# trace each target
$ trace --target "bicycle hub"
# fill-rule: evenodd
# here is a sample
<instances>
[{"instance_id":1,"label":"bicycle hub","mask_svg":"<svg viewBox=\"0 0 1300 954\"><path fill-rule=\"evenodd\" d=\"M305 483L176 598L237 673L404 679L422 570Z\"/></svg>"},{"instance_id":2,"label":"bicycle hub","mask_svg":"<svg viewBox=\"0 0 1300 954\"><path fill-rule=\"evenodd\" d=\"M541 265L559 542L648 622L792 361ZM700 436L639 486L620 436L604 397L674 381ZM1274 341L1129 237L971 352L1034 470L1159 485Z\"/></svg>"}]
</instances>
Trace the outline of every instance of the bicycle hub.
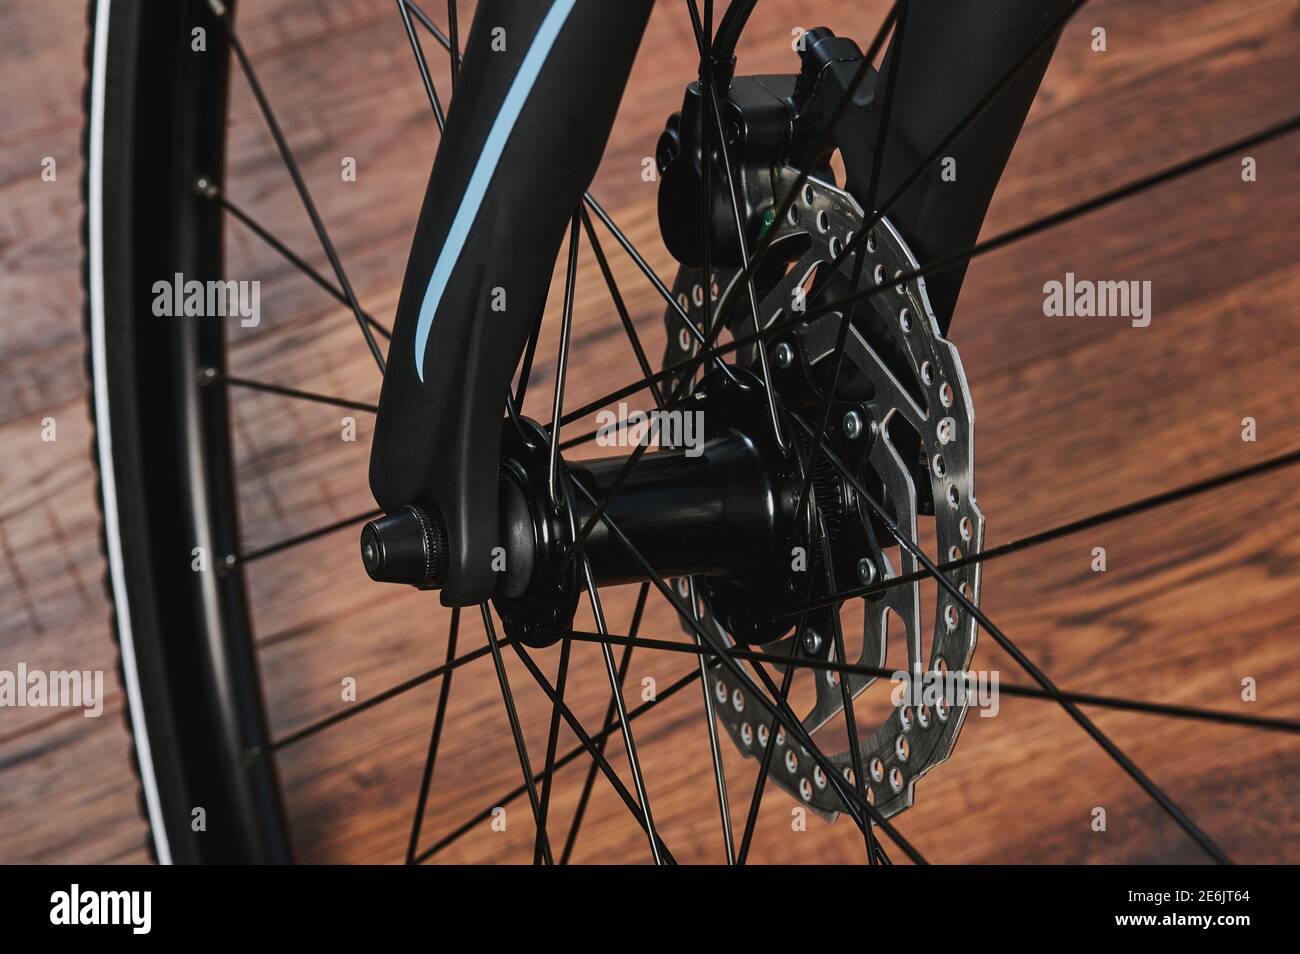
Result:
<instances>
[{"instance_id":1,"label":"bicycle hub","mask_svg":"<svg viewBox=\"0 0 1300 954\"><path fill-rule=\"evenodd\" d=\"M717 373L703 380L682 410L704 421L702 439L697 446L663 446L645 454L624 474L629 455L578 462L562 462L554 495L549 475L549 432L528 418L504 422L499 486L502 539L484 555L499 576L493 600L510 634L534 646L552 643L569 627L589 568L595 585L617 585L655 578L698 577L715 614L730 621L739 640L769 641L789 626L771 622L777 610L797 602L805 575L791 553L810 538L810 507L795 521L803 471L797 455L776 445L758 381L742 371L740 385ZM435 507L412 505L366 524L361 533L362 561L372 579L438 590L446 570L447 529Z\"/></svg>"}]
</instances>

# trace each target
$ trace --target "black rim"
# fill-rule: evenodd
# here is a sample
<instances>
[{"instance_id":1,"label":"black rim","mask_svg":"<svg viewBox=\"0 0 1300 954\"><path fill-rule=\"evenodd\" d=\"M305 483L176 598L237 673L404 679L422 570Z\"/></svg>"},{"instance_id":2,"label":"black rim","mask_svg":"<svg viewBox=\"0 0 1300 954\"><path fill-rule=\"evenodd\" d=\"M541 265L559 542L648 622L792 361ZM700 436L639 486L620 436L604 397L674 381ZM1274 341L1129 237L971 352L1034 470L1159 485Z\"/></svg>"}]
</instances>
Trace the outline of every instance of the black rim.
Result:
<instances>
[{"instance_id":1,"label":"black rim","mask_svg":"<svg viewBox=\"0 0 1300 954\"><path fill-rule=\"evenodd\" d=\"M223 172L225 127L207 117L225 115L228 65L219 36L209 57L184 56L173 39L205 4L171 5L165 12L118 0L97 21L108 24L108 67L102 101L105 114L104 164L116 178L103 184L104 308L113 423L113 455L136 663L142 670L143 719L163 816L154 847L160 859L181 862L280 862L290 859L289 845L273 765L247 762L245 752L266 744L267 732L241 569L219 565L221 554L235 552L240 539L225 394L202 384L207 368L219 376L225 368L225 335L218 325L197 322L139 323L132 318L150 307L139 295L161 275L183 274L216 278L223 274L223 217L219 209L193 198L196 177ZM240 835L226 838L199 837L195 830L199 808L206 824ZM185 556L198 546L213 572L195 573Z\"/></svg>"}]
</instances>

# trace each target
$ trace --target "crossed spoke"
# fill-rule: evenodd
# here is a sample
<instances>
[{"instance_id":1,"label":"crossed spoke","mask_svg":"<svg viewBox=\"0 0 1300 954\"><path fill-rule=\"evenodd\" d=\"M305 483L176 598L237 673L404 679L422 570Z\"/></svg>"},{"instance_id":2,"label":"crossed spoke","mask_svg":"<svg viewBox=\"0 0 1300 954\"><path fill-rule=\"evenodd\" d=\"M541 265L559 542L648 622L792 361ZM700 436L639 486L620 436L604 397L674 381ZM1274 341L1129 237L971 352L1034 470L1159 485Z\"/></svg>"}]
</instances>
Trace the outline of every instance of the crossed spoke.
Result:
<instances>
[{"instance_id":1,"label":"crossed spoke","mask_svg":"<svg viewBox=\"0 0 1300 954\"><path fill-rule=\"evenodd\" d=\"M406 856L406 865L415 864L420 832L424 816L449 699L453 670L448 668L442 678L437 708L424 768ZM453 607L450 625L445 667L454 660L460 620L460 607Z\"/></svg>"},{"instance_id":2,"label":"crossed spoke","mask_svg":"<svg viewBox=\"0 0 1300 954\"><path fill-rule=\"evenodd\" d=\"M533 777L526 745L509 681L504 665L490 610L487 603L482 603L481 610L484 626L501 690L513 738L523 774L536 827L541 857L548 864L554 863L544 825L539 797Z\"/></svg>"},{"instance_id":3,"label":"crossed spoke","mask_svg":"<svg viewBox=\"0 0 1300 954\"><path fill-rule=\"evenodd\" d=\"M859 797L865 802L868 796L863 768L853 693L848 679L841 677L839 683L842 710L845 721L846 734L853 774ZM824 571L828 585L834 585L834 569L831 550L824 523L819 517L818 526ZM837 611L828 614L832 633L835 658L841 661L847 661L841 622ZM870 824L864 831L866 849L870 865L876 864L876 847Z\"/></svg>"},{"instance_id":4,"label":"crossed spoke","mask_svg":"<svg viewBox=\"0 0 1300 954\"><path fill-rule=\"evenodd\" d=\"M426 58L418 36L411 21L411 6L407 0L396 0L406 33L418 66L422 82L440 132L445 132L445 116L441 102L431 78Z\"/></svg>"},{"instance_id":5,"label":"crossed spoke","mask_svg":"<svg viewBox=\"0 0 1300 954\"><path fill-rule=\"evenodd\" d=\"M713 697L706 678L707 660L702 653L698 659L702 682L702 689L712 762L714 767L715 783L720 812L726 860L730 866L736 862L731 816ZM693 619L699 621L698 602L694 578L687 578L688 598ZM697 634L696 645L702 646Z\"/></svg>"},{"instance_id":6,"label":"crossed spoke","mask_svg":"<svg viewBox=\"0 0 1300 954\"><path fill-rule=\"evenodd\" d=\"M384 358L365 315L360 306L331 239L311 197L299 167L227 12L223 12L216 17L222 25L250 89L253 94L286 168L333 270L338 284L353 312L368 347L382 376L385 370Z\"/></svg>"},{"instance_id":7,"label":"crossed spoke","mask_svg":"<svg viewBox=\"0 0 1300 954\"><path fill-rule=\"evenodd\" d=\"M594 759L588 770L561 855L560 865L567 864L572 854L585 814L599 765ZM628 633L634 640L639 630L647 599L649 583L641 583ZM617 680L620 691L625 682L634 646L629 642L624 648L618 665ZM611 725L617 713L617 698L612 690L602 724ZM597 750L603 753L605 740L601 737L596 743Z\"/></svg>"},{"instance_id":8,"label":"crossed spoke","mask_svg":"<svg viewBox=\"0 0 1300 954\"><path fill-rule=\"evenodd\" d=\"M529 654L516 641L512 647L542 690L559 708L561 715L579 740L578 747L556 761L556 769L561 768L584 752L590 754L641 827L649 832L650 828L640 807L613 770L596 744L596 739L588 735L566 705L561 702ZM692 672L675 683L659 695L657 699L643 704L627 715L627 723L671 696L698 677L698 672ZM423 861L461 836L482 820L483 812L424 852L416 861ZM530 777L532 781L518 788L497 801L496 805L503 805L517 797L542 776L538 774ZM675 860L662 841L654 835L656 851L666 864L675 864ZM608 724L599 736L601 742L624 727L620 724Z\"/></svg>"},{"instance_id":9,"label":"crossed spoke","mask_svg":"<svg viewBox=\"0 0 1300 954\"><path fill-rule=\"evenodd\" d=\"M627 756L636 787L638 803L644 816L646 832L649 838L653 857L656 865L662 865L664 861L650 808L648 796L616 666L613 659L612 650L608 644L602 644L602 653L621 730ZM596 585L588 562L584 556L582 568L592 611L599 631L604 633L606 629L603 610Z\"/></svg>"},{"instance_id":10,"label":"crossed spoke","mask_svg":"<svg viewBox=\"0 0 1300 954\"><path fill-rule=\"evenodd\" d=\"M742 865L746 863L756 828L757 820L772 760L776 746L770 742L764 746L742 837L737 863ZM796 667L787 665L778 694L778 699L783 703L787 702L789 690L796 672ZM792 647L792 658L797 653L803 637L804 622L801 618ZM767 729L767 739L774 740L779 727L779 721L774 712Z\"/></svg>"},{"instance_id":11,"label":"crossed spoke","mask_svg":"<svg viewBox=\"0 0 1300 954\"><path fill-rule=\"evenodd\" d=\"M199 177L195 184L195 191L202 197L214 202L261 239L298 270L342 304L349 305L348 298L342 290L287 246L246 211L223 194L218 186L205 177ZM377 333L386 339L391 339L391 331L371 315L363 311L362 316L367 324Z\"/></svg>"}]
</instances>

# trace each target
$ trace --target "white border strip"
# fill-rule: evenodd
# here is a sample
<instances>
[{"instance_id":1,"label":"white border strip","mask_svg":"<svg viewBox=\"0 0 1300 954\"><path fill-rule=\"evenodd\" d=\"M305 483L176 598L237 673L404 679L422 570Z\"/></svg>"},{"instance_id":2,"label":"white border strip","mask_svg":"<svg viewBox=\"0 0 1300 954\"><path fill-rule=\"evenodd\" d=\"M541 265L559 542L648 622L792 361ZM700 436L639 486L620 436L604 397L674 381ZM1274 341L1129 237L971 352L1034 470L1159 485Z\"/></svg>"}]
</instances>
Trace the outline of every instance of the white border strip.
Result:
<instances>
[{"instance_id":1,"label":"white border strip","mask_svg":"<svg viewBox=\"0 0 1300 954\"><path fill-rule=\"evenodd\" d=\"M507 143L524 105L559 33L577 0L555 0L539 27L491 127L431 275L420 309L414 345L414 360L419 380L423 383L423 365L428 336L437 309Z\"/></svg>"},{"instance_id":2,"label":"white border strip","mask_svg":"<svg viewBox=\"0 0 1300 954\"><path fill-rule=\"evenodd\" d=\"M94 400L105 534L120 651L137 758L157 857L161 864L173 863L154 769L136 663L131 614L125 583L125 572L119 526L116 483L113 463L105 346L105 315L103 239L103 162L106 68L111 0L100 0L96 9L91 85L88 173L88 206L89 300Z\"/></svg>"}]
</instances>

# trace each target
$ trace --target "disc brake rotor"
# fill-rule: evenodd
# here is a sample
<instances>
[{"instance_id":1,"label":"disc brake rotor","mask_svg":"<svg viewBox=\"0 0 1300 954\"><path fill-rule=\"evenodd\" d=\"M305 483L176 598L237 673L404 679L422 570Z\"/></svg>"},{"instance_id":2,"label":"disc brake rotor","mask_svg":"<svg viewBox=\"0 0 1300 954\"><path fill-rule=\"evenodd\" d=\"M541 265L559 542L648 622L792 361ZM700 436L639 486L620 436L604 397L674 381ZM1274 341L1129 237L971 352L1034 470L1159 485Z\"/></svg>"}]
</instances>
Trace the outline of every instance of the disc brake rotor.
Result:
<instances>
[{"instance_id":1,"label":"disc brake rotor","mask_svg":"<svg viewBox=\"0 0 1300 954\"><path fill-rule=\"evenodd\" d=\"M912 541L918 540L918 518L932 513L940 563L979 551L985 522L974 498L973 409L957 349L941 335L920 277L860 301L849 330L833 408L843 399L865 411L859 420L870 448L860 455L856 476ZM772 246L802 249L784 275L760 290L760 325L765 327L799 310L810 310L852 291L852 255L833 273L831 264L862 225L864 212L849 193L810 177L787 216L772 225ZM926 704L893 706L888 717L875 727L856 720L868 800L886 817L912 805L916 780L949 755L964 719L969 696L959 693L923 700ZM975 647L976 621L939 590L929 653L922 653L921 581L893 586L865 599L862 651L847 663L882 668L887 658L887 634L904 639L909 673L966 671ZM780 731L770 736L771 713L720 667L709 675L718 719L743 755L760 759L766 745L775 745L770 778L801 802L831 820L843 805L807 751ZM827 382L842 314L833 312L793 327L767 342L775 389L788 406L809 396L789 394L786 381ZM870 534L870 510L825 464L816 469L814 501L831 538L843 541L847 530ZM858 289L872 287L919 265L890 222L882 219L868 235ZM738 338L754 331L746 290L736 270L714 271L714 312L726 315L733 295L739 317L728 329ZM810 734L823 728L844 710L837 673L813 669L815 704L801 719ZM704 291L700 269L680 269L672 293L700 329L704 329ZM797 648L793 633L761 648L769 654L789 656L798 649L821 659L836 660L829 631L807 636ZM668 333L665 367L694 355L698 346L672 309L665 315ZM890 578L913 575L919 564L905 548L894 551L897 567L879 548L871 559ZM979 603L980 567L978 562L946 574L970 601ZM853 781L851 751L826 751L828 733L813 736L837 770ZM729 644L736 642L709 609L707 595L700 606L700 620ZM847 687L855 698L876 681L875 675L849 674ZM813 561L811 596L829 595L824 570ZM753 344L736 352L739 364L757 363ZM803 375L777 372L797 363ZM878 542L887 550L896 542L886 536ZM834 414L829 429L842 430ZM868 567L863 579L880 576Z\"/></svg>"}]
</instances>

